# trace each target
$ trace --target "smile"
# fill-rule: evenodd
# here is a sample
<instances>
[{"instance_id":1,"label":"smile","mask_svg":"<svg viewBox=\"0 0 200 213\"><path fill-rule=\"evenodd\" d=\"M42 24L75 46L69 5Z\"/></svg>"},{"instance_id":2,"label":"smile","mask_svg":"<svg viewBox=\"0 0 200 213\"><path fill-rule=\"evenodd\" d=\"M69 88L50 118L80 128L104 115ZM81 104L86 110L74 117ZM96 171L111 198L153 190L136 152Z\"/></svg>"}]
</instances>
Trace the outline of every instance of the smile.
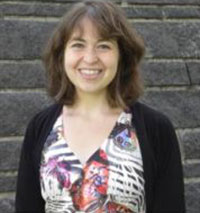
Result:
<instances>
[{"instance_id":1,"label":"smile","mask_svg":"<svg viewBox=\"0 0 200 213\"><path fill-rule=\"evenodd\" d=\"M81 74L81 77L88 80L93 80L99 78L101 76L102 70L100 69L78 69L80 74Z\"/></svg>"},{"instance_id":2,"label":"smile","mask_svg":"<svg viewBox=\"0 0 200 213\"><path fill-rule=\"evenodd\" d=\"M80 72L84 74L92 75L94 74L98 74L102 71L99 69L79 69Z\"/></svg>"}]
</instances>

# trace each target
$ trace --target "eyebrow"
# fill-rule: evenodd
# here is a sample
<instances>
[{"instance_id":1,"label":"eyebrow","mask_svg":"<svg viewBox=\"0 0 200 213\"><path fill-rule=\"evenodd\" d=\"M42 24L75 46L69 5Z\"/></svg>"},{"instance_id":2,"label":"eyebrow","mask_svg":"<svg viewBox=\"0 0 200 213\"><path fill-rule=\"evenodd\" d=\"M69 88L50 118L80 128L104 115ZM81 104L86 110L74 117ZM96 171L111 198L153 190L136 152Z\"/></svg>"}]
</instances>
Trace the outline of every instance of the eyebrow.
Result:
<instances>
[{"instance_id":1,"label":"eyebrow","mask_svg":"<svg viewBox=\"0 0 200 213\"><path fill-rule=\"evenodd\" d=\"M70 41L79 41L84 42L85 40L79 37L72 37L74 38L70 39Z\"/></svg>"},{"instance_id":2,"label":"eyebrow","mask_svg":"<svg viewBox=\"0 0 200 213\"><path fill-rule=\"evenodd\" d=\"M87 41L80 37L72 37L74 38L70 39L70 42L75 41L85 42ZM98 42L109 41L110 41L111 43L112 39L104 39L102 38L98 40Z\"/></svg>"}]
</instances>

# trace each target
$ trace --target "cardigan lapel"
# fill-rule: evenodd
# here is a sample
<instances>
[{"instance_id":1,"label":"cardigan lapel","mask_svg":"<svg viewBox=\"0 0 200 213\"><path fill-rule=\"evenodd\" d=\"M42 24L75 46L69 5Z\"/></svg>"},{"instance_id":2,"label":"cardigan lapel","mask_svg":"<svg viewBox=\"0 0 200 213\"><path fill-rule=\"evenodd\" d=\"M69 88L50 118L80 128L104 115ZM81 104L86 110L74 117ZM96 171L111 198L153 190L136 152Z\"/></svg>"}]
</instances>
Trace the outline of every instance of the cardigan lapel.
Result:
<instances>
[{"instance_id":1,"label":"cardigan lapel","mask_svg":"<svg viewBox=\"0 0 200 213\"><path fill-rule=\"evenodd\" d=\"M142 104L138 102L137 102L131 107L132 115L132 123L135 127L139 142L141 150L143 161L144 176L145 182L145 194L147 210L147 213L149 209L152 209L153 199L154 182L155 178L154 176L155 174L155 168L154 159L151 146L150 147L150 142L148 139L146 131L145 126L146 125L142 108Z\"/></svg>"},{"instance_id":2,"label":"cardigan lapel","mask_svg":"<svg viewBox=\"0 0 200 213\"><path fill-rule=\"evenodd\" d=\"M40 130L40 134L38 136L37 141L38 141L36 146L32 153L35 167L36 173L39 178L39 174L40 166L41 156L44 144L49 134L52 129L55 122L57 118L60 114L62 110L63 105L59 104L54 104L48 108L48 112L41 118L43 120L39 122L37 122L41 125L36 128Z\"/></svg>"}]
</instances>

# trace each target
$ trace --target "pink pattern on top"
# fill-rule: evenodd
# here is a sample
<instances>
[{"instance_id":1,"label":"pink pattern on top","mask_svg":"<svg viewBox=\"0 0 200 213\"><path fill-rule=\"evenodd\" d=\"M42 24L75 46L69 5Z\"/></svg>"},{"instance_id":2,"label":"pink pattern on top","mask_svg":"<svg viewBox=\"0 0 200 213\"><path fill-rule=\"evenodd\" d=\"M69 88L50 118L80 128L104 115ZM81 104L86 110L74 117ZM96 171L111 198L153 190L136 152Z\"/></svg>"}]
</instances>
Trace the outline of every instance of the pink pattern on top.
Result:
<instances>
[{"instance_id":1,"label":"pink pattern on top","mask_svg":"<svg viewBox=\"0 0 200 213\"><path fill-rule=\"evenodd\" d=\"M141 154L135 130L131 124L131 117L129 113L122 112L116 124L108 138L88 160L83 167L62 136L63 125L61 115L57 120L51 132L48 137L43 150L40 170L42 195L46 202L45 213L78 212L101 213L145 213L145 203L143 170Z\"/></svg>"}]
</instances>

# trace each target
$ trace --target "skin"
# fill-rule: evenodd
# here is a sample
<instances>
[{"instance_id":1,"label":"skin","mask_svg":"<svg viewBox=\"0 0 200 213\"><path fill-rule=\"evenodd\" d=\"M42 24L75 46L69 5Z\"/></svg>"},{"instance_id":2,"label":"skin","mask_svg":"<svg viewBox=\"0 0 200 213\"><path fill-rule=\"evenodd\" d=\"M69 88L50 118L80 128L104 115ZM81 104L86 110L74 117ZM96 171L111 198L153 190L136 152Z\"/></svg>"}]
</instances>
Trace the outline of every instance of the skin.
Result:
<instances>
[{"instance_id":1,"label":"skin","mask_svg":"<svg viewBox=\"0 0 200 213\"><path fill-rule=\"evenodd\" d=\"M77 157L83 165L91 155L104 141L108 136L113 128L122 110L121 108L111 108L106 99L107 87L113 80L117 72L119 57L119 50L117 42L114 40L102 40L94 24L88 19L86 18L81 22L83 31L80 35L79 29L75 29L66 45L64 55L64 65L66 74L74 85L76 89L77 98L75 104L72 106L63 106L63 115L64 137L71 149L77 156ZM80 73L81 68L92 69L100 69L101 73L99 77L94 79L85 79Z\"/></svg>"},{"instance_id":2,"label":"skin","mask_svg":"<svg viewBox=\"0 0 200 213\"><path fill-rule=\"evenodd\" d=\"M67 76L74 85L76 89L77 97L76 106L73 107L74 109L78 107L80 111L84 112L88 115L90 113L94 115L99 112L102 114L102 110L103 112L110 111L106 98L107 86L111 83L115 76L117 72L119 57L119 50L117 42L114 40L102 40L95 26L89 19L85 18L82 22L83 33L81 35L79 29L75 29L66 45L64 55L64 65ZM80 69L101 69L101 75L96 79L85 79L80 73Z\"/></svg>"}]
</instances>

